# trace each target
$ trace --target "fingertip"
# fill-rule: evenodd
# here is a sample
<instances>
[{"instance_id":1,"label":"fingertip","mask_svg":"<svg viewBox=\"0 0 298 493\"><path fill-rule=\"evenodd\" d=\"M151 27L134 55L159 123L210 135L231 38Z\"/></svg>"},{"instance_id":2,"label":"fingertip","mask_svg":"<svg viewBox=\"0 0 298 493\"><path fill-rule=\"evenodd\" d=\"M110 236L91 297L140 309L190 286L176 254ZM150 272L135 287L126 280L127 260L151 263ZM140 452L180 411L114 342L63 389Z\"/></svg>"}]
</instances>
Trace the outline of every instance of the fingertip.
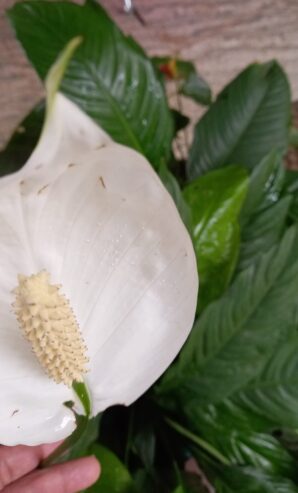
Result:
<instances>
[{"instance_id":1,"label":"fingertip","mask_svg":"<svg viewBox=\"0 0 298 493\"><path fill-rule=\"evenodd\" d=\"M87 486L89 486L95 483L98 479L100 475L101 471L100 465L97 459L94 455L87 457L80 459L79 458L80 465L80 469L81 473L83 476Z\"/></svg>"},{"instance_id":2,"label":"fingertip","mask_svg":"<svg viewBox=\"0 0 298 493\"><path fill-rule=\"evenodd\" d=\"M92 463L93 472L95 477L95 481L98 480L99 477L101 473L101 466L98 460L95 455L91 455L93 456L89 456L88 459L90 460L90 464Z\"/></svg>"}]
</instances>

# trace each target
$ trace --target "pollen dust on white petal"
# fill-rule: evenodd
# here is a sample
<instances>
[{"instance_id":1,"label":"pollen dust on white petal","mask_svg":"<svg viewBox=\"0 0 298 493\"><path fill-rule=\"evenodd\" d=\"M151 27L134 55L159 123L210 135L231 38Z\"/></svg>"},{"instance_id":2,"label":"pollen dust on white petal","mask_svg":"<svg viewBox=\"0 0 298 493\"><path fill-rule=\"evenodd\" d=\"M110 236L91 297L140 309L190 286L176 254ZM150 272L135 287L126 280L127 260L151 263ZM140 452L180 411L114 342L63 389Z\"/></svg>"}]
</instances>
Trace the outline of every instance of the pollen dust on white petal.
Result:
<instances>
[{"instance_id":1,"label":"pollen dust on white petal","mask_svg":"<svg viewBox=\"0 0 298 493\"><path fill-rule=\"evenodd\" d=\"M16 300L13 306L21 329L25 337L31 344L34 353L47 374L58 383L63 383L70 387L74 381L79 382L83 381L83 375L87 372L86 367L88 360L86 355L87 351L83 338L69 302L64 295L59 292L61 285L50 285L50 274L44 270L30 276L18 275L19 285L13 290Z\"/></svg>"}]
</instances>

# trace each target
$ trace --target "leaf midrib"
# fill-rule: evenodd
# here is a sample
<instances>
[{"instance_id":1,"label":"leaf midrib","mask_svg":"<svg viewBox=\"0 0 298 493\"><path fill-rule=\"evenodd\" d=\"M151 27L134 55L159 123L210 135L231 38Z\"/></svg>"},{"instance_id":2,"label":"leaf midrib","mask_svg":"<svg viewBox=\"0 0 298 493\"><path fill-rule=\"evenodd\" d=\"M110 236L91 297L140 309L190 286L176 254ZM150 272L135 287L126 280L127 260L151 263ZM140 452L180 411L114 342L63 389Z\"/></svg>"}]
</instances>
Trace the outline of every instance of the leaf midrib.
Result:
<instances>
[{"instance_id":1,"label":"leaf midrib","mask_svg":"<svg viewBox=\"0 0 298 493\"><path fill-rule=\"evenodd\" d=\"M73 57L79 64L79 65L85 69L85 73L89 75L96 87L100 87L103 91L109 102L112 108L114 113L118 116L121 126L131 142L133 147L142 154L145 154L141 144L136 135L132 130L128 120L124 115L120 105L117 99L110 94L108 89L98 75L97 72L95 77L90 66L79 58L77 55ZM129 47L127 48L125 37L123 35L123 45L124 43L129 53ZM62 42L62 47L65 43L65 40L60 38ZM94 60L91 61L92 65L95 66ZM74 69L74 73L78 73L77 69ZM65 85L65 78L64 80L64 84L62 84L62 89ZM45 22L45 27L48 28L48 24ZM39 20L43 19L43 17L39 16ZM93 101L90 97L88 101ZM78 36L81 33L77 33Z\"/></svg>"},{"instance_id":2,"label":"leaf midrib","mask_svg":"<svg viewBox=\"0 0 298 493\"><path fill-rule=\"evenodd\" d=\"M117 99L113 97L98 74L96 72L96 76L93 74L91 69L88 70L88 65L83 63L82 62L82 67L86 66L85 73L89 74L89 75L96 87L100 87L103 91L115 113L118 116L123 128L133 144L133 147L138 150L142 155L144 152L140 143L136 136L131 129L129 121L124 115L120 105ZM92 97L88 100L92 101Z\"/></svg>"},{"instance_id":3,"label":"leaf midrib","mask_svg":"<svg viewBox=\"0 0 298 493\"><path fill-rule=\"evenodd\" d=\"M265 81L267 85L267 86L258 104L256 109L253 113L246 125L243 127L242 131L238 134L239 136L237 140L234 145L231 146L229 152L228 150L227 156L222 159L221 164L218 165L221 166L227 165L236 149L239 145L239 144L243 139L244 134L248 131L247 130L251 125L254 119L256 114L257 114L264 102L264 100L267 96L270 88L270 84L267 78L268 77L268 73L273 69L271 68L268 72L265 77ZM200 164L199 163L199 167L203 173L204 173L208 172L209 166L207 170L204 167L203 171L202 168ZM215 100L214 105L218 102L216 101ZM211 153L208 153L208 157L209 155Z\"/></svg>"},{"instance_id":4,"label":"leaf midrib","mask_svg":"<svg viewBox=\"0 0 298 493\"><path fill-rule=\"evenodd\" d=\"M223 164L227 164L228 159L231 160L231 157L235 151L235 149L241 144L239 144L243 139L244 134L246 133L248 129L251 125L256 115L260 109L260 108L263 104L264 100L267 96L269 89L270 84L267 77L270 71L270 69L264 78L266 83L266 87L262 96L258 104L256 109L253 113L253 114L245 126L240 133L237 142L232 146L227 158L224 159Z\"/></svg>"}]
</instances>

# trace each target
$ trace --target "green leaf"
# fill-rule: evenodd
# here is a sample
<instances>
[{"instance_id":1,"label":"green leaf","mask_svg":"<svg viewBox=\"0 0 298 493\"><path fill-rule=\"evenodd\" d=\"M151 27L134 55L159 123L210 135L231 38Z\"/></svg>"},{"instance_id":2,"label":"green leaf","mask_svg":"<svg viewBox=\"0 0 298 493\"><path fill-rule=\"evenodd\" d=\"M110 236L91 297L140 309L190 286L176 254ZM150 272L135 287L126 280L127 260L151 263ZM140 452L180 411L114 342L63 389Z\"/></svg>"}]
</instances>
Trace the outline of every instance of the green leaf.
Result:
<instances>
[{"instance_id":1,"label":"green leaf","mask_svg":"<svg viewBox=\"0 0 298 493\"><path fill-rule=\"evenodd\" d=\"M296 170L287 170L285 176L285 191L289 193L297 193L298 191L298 171Z\"/></svg>"},{"instance_id":2,"label":"green leaf","mask_svg":"<svg viewBox=\"0 0 298 493\"><path fill-rule=\"evenodd\" d=\"M294 483L286 478L273 476L256 469L248 467L239 467L233 466L227 467L214 465L208 468L213 479L213 484L217 493L281 493L298 493L298 488Z\"/></svg>"},{"instance_id":3,"label":"green leaf","mask_svg":"<svg viewBox=\"0 0 298 493\"><path fill-rule=\"evenodd\" d=\"M139 46L129 38L125 37L105 12L102 7L92 0L87 0L84 6L63 2L27 1L16 4L8 13L17 36L26 52L29 59L43 80L46 76L47 72L66 43L76 36L83 36L83 42L76 52L69 66L62 84L61 90L95 120L118 142L129 146L144 154L156 166L163 160L169 157L173 132L173 123L162 84L157 77L152 63Z\"/></svg>"},{"instance_id":4,"label":"green leaf","mask_svg":"<svg viewBox=\"0 0 298 493\"><path fill-rule=\"evenodd\" d=\"M285 448L291 455L295 460L296 466L297 468L298 452L298 431L296 430L292 430L285 428L286 429L278 430L274 433L276 437Z\"/></svg>"},{"instance_id":5,"label":"green leaf","mask_svg":"<svg viewBox=\"0 0 298 493\"><path fill-rule=\"evenodd\" d=\"M186 491L183 485L178 485L172 493L186 493Z\"/></svg>"},{"instance_id":6,"label":"green leaf","mask_svg":"<svg viewBox=\"0 0 298 493\"><path fill-rule=\"evenodd\" d=\"M222 170L217 170L197 179L184 189L183 196L192 213L192 229L200 279L199 305L200 309L221 295L228 285L234 271L239 251L239 232L238 217L246 194L248 182L245 169L233 166Z\"/></svg>"},{"instance_id":7,"label":"green leaf","mask_svg":"<svg viewBox=\"0 0 298 493\"><path fill-rule=\"evenodd\" d=\"M298 129L295 127L291 127L290 131L289 142L290 146L298 148Z\"/></svg>"},{"instance_id":8,"label":"green leaf","mask_svg":"<svg viewBox=\"0 0 298 493\"><path fill-rule=\"evenodd\" d=\"M95 417L90 419L89 418L86 428L84 432L77 443L69 450L68 454L64 456L64 460L70 460L85 456L87 454L88 450L93 443L97 440L99 429L102 414L100 414Z\"/></svg>"},{"instance_id":9,"label":"green leaf","mask_svg":"<svg viewBox=\"0 0 298 493\"><path fill-rule=\"evenodd\" d=\"M15 131L4 150L0 154L0 176L15 172L22 167L29 157L36 146L41 132L45 116L45 107L44 102L40 102L20 124Z\"/></svg>"},{"instance_id":10,"label":"green leaf","mask_svg":"<svg viewBox=\"0 0 298 493\"><path fill-rule=\"evenodd\" d=\"M242 231L241 243L239 259L237 267L238 272L248 267L251 263L256 261L259 257L261 255L266 252L274 245L275 245L282 236L286 229L288 214L292 198L288 196L280 200L275 204L260 212L253 215L250 221Z\"/></svg>"},{"instance_id":11,"label":"green leaf","mask_svg":"<svg viewBox=\"0 0 298 493\"><path fill-rule=\"evenodd\" d=\"M101 475L99 479L92 487L88 489L88 493L136 493L136 487L132 478L129 472L124 465L113 452L99 444L95 444L89 449L89 453L95 455L101 465Z\"/></svg>"},{"instance_id":12,"label":"green leaf","mask_svg":"<svg viewBox=\"0 0 298 493\"><path fill-rule=\"evenodd\" d=\"M74 381L72 385L72 388L79 399L81 404L82 404L84 411L86 417L89 418L91 413L91 405L90 396L86 385L84 382L80 382Z\"/></svg>"},{"instance_id":13,"label":"green leaf","mask_svg":"<svg viewBox=\"0 0 298 493\"><path fill-rule=\"evenodd\" d=\"M180 93L192 99L198 103L204 105L210 105L212 100L212 93L209 85L197 71L194 64L189 61L172 58L167 56L161 57L153 57L152 60L159 73L165 73L169 78L176 79L178 83L178 88Z\"/></svg>"},{"instance_id":14,"label":"green leaf","mask_svg":"<svg viewBox=\"0 0 298 493\"><path fill-rule=\"evenodd\" d=\"M198 103L205 105L210 105L212 100L211 91L208 85L204 79L200 76L194 71L189 74L181 88L181 94L188 97L192 99Z\"/></svg>"},{"instance_id":15,"label":"green leaf","mask_svg":"<svg viewBox=\"0 0 298 493\"><path fill-rule=\"evenodd\" d=\"M287 77L279 65L275 61L265 64L253 64L247 68L221 92L217 99L196 126L193 144L190 153L188 165L188 177L193 179L211 169L234 163L243 165L251 169L266 155L274 148L282 152L286 151L288 143L290 115L290 91Z\"/></svg>"},{"instance_id":16,"label":"green leaf","mask_svg":"<svg viewBox=\"0 0 298 493\"><path fill-rule=\"evenodd\" d=\"M286 173L286 180L284 193L292 195L292 201L289 213L290 218L294 221L298 221L298 172L296 171L289 171L289 169Z\"/></svg>"},{"instance_id":17,"label":"green leaf","mask_svg":"<svg viewBox=\"0 0 298 493\"><path fill-rule=\"evenodd\" d=\"M292 198L289 194L282 195L285 178L285 171L280 154L276 152L272 152L265 157L257 167L256 166L251 174L247 196L241 212L240 220L241 228L241 238L240 253L237 268L237 273L246 268L253 262L257 260L259 256L266 252L279 241L286 229L288 223L287 219Z\"/></svg>"},{"instance_id":18,"label":"green leaf","mask_svg":"<svg viewBox=\"0 0 298 493\"><path fill-rule=\"evenodd\" d=\"M145 469L138 469L134 475L134 479L137 489L138 492L143 493L154 493L158 491L155 478Z\"/></svg>"},{"instance_id":19,"label":"green leaf","mask_svg":"<svg viewBox=\"0 0 298 493\"><path fill-rule=\"evenodd\" d=\"M156 438L153 430L148 428L144 427L145 428L134 435L133 442L133 448L134 452L139 458L142 462L146 470L150 472L152 470L154 462L156 450Z\"/></svg>"},{"instance_id":20,"label":"green leaf","mask_svg":"<svg viewBox=\"0 0 298 493\"><path fill-rule=\"evenodd\" d=\"M99 423L102 415L89 419L85 416L79 415L75 413L76 421L76 427L72 434L65 439L64 442L59 445L42 463L43 468L54 464L85 456L88 448L97 438ZM73 402L64 404L72 408L73 406Z\"/></svg>"},{"instance_id":21,"label":"green leaf","mask_svg":"<svg viewBox=\"0 0 298 493\"><path fill-rule=\"evenodd\" d=\"M178 182L173 174L169 170L166 164L162 163L159 169L159 175L164 185L172 197L174 201L182 219L189 231L191 231L191 216L190 218L191 213L187 203L184 198Z\"/></svg>"},{"instance_id":22,"label":"green leaf","mask_svg":"<svg viewBox=\"0 0 298 493\"><path fill-rule=\"evenodd\" d=\"M290 454L284 448L279 441L270 434L262 432L256 430L260 427L260 423L252 414L247 412L228 401L218 405L212 405L200 407L193 404L185 406L183 411L189 427L196 432L198 436L198 440L205 442L208 440L208 445L211 451L215 449L217 454L223 455L228 463L235 464L249 465L270 474L291 477L295 477L296 465ZM207 447L200 447L207 452ZM210 455L215 457L214 453Z\"/></svg>"},{"instance_id":23,"label":"green leaf","mask_svg":"<svg viewBox=\"0 0 298 493\"><path fill-rule=\"evenodd\" d=\"M295 378L295 357L287 366L283 351L290 357L287 341L295 334L298 323L298 300L297 295L298 287L297 228L291 228L278 244L261 257L258 261L240 274L222 298L208 306L194 328L182 352L179 360L165 375L158 389L159 394L176 395L180 402L186 401L190 405L193 401L196 406L216 405L229 398L231 402L252 412L258 417L264 427L285 425L298 426L298 386L293 384ZM298 351L298 342L295 338L291 340L293 351ZM278 362L277 352L281 358Z\"/></svg>"},{"instance_id":24,"label":"green leaf","mask_svg":"<svg viewBox=\"0 0 298 493\"><path fill-rule=\"evenodd\" d=\"M281 196L284 185L285 177L285 170L283 164L282 157L280 153L276 151L271 151L259 164L255 166L250 176L248 191L241 213L240 218L241 226L243 227L250 221L252 216L277 203Z\"/></svg>"},{"instance_id":25,"label":"green leaf","mask_svg":"<svg viewBox=\"0 0 298 493\"><path fill-rule=\"evenodd\" d=\"M223 464L229 465L229 461L217 450L211 445L200 437L178 423L166 417L166 421L173 429L186 438L197 445L214 458Z\"/></svg>"}]
</instances>

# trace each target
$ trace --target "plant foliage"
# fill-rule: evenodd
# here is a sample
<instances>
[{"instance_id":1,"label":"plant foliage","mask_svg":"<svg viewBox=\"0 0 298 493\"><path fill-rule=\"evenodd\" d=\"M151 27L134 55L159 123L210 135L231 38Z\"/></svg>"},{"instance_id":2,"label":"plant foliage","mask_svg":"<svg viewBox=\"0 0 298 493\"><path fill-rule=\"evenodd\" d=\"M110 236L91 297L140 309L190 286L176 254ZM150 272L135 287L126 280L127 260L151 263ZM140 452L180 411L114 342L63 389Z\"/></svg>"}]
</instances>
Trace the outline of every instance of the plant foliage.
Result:
<instances>
[{"instance_id":1,"label":"plant foliage","mask_svg":"<svg viewBox=\"0 0 298 493\"><path fill-rule=\"evenodd\" d=\"M76 35L83 35L83 42L74 55L62 85L63 92L95 120L118 142L132 147L146 156L154 167L171 195L192 237L197 257L201 284L196 321L192 332L180 355L153 389L127 409L119 407L108 410L102 415L99 432L97 420L91 423L82 439L69 454L71 458L94 452L102 463L102 478L88 491L130 493L298 493L297 457L298 389L298 171L285 171L283 157L297 132L291 127L290 116L291 95L287 76L276 61L248 66L211 101L211 90L190 61L174 60L171 56L150 59L133 39L124 35L98 3L92 0L87 0L83 6L69 2L25 1L15 4L9 12L9 17L19 40L32 64L42 79L65 44ZM180 111L169 108L165 91L166 77L176 80L178 92L210 107L196 124L187 163L178 162L171 150L173 135L189 122ZM38 140L43 118L42 103L25 118L0 156L0 176L16 171L25 161Z\"/></svg>"}]
</instances>

